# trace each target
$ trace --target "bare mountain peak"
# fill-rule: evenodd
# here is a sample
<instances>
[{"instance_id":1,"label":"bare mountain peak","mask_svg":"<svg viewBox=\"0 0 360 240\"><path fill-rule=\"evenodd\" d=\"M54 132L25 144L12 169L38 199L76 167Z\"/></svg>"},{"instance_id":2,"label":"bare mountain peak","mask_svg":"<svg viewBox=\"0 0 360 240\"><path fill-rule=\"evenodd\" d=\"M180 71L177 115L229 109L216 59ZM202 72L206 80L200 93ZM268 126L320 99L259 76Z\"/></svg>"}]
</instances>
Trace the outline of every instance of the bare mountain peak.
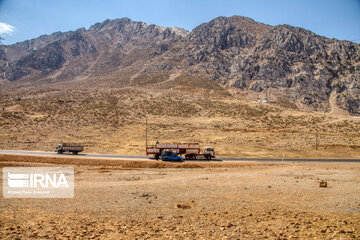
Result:
<instances>
[{"instance_id":1,"label":"bare mountain peak","mask_svg":"<svg viewBox=\"0 0 360 240\"><path fill-rule=\"evenodd\" d=\"M124 24L128 24L132 22L131 19L127 18L121 18L117 19L112 19L114 20L107 19L100 23L97 23L91 26L89 29L91 31L97 32L105 28L111 28L120 26Z\"/></svg>"},{"instance_id":2,"label":"bare mountain peak","mask_svg":"<svg viewBox=\"0 0 360 240\"><path fill-rule=\"evenodd\" d=\"M193 32L195 32L207 29L208 30L216 31L225 28L233 28L240 31L246 32L250 32L254 33L258 32L262 32L270 28L272 26L257 22L250 18L241 16L237 16L225 17L221 16L214 19L206 23L204 23L195 28L194 28Z\"/></svg>"},{"instance_id":3,"label":"bare mountain peak","mask_svg":"<svg viewBox=\"0 0 360 240\"><path fill-rule=\"evenodd\" d=\"M227 17L221 16L214 19L208 23L215 24L219 27L222 25L230 24L237 25L252 25L267 26L267 25L256 21L250 18L242 16L234 15L235 16Z\"/></svg>"},{"instance_id":4,"label":"bare mountain peak","mask_svg":"<svg viewBox=\"0 0 360 240\"><path fill-rule=\"evenodd\" d=\"M188 31L182 28L172 27L161 27L154 24L148 24L144 22L138 21L134 21L128 18L118 18L120 19L116 19L112 20L108 19L100 23L97 23L90 27L89 30L95 32L100 33L102 32L111 30L116 31L126 31L136 33L136 32L140 32L147 29L154 29L161 33L165 31L169 31L173 33L182 37L186 37L189 33Z\"/></svg>"}]
</instances>

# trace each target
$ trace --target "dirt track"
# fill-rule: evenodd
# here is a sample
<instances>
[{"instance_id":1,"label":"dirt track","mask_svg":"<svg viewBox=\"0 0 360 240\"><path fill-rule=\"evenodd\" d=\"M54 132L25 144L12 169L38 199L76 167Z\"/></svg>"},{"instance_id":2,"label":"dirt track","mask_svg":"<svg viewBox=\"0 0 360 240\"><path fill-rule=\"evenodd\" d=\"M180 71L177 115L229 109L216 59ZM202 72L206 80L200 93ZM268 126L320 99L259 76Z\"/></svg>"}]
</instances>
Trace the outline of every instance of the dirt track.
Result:
<instances>
[{"instance_id":1,"label":"dirt track","mask_svg":"<svg viewBox=\"0 0 360 240\"><path fill-rule=\"evenodd\" d=\"M203 163L199 165L174 164L157 162L157 166L145 161L110 160L106 162L96 159L86 162L62 162L80 160L67 158L48 159L37 157L31 159L15 158L10 159L6 156L1 156L0 166L15 166L65 164L75 166L75 197L71 199L1 199L0 239L48 239L162 239L166 238L183 239L305 239L360 239L360 163L288 163L284 164L244 163ZM328 181L328 188L319 188L317 182L322 179Z\"/></svg>"}]
</instances>

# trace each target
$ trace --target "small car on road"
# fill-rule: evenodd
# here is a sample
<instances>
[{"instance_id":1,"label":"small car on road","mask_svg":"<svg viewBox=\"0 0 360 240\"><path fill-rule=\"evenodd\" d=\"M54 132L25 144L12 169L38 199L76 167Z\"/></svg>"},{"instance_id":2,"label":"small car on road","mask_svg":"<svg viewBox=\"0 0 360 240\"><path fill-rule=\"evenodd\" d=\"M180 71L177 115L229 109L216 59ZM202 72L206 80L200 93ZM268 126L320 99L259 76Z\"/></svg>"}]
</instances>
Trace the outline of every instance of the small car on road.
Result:
<instances>
[{"instance_id":1,"label":"small car on road","mask_svg":"<svg viewBox=\"0 0 360 240\"><path fill-rule=\"evenodd\" d=\"M172 152L165 152L161 157L162 160L169 161L183 161L183 158L182 157L177 155L176 153Z\"/></svg>"}]
</instances>

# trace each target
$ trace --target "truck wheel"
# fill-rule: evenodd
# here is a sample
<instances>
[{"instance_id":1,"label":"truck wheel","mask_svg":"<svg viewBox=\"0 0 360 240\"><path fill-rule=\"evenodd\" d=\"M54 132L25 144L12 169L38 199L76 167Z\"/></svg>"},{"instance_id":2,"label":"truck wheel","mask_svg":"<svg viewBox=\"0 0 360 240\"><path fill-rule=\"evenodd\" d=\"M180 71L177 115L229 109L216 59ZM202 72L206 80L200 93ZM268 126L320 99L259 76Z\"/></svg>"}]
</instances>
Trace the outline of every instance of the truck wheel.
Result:
<instances>
[{"instance_id":1,"label":"truck wheel","mask_svg":"<svg viewBox=\"0 0 360 240\"><path fill-rule=\"evenodd\" d=\"M161 156L159 154L155 154L154 158L157 160L159 160L159 156Z\"/></svg>"},{"instance_id":2,"label":"truck wheel","mask_svg":"<svg viewBox=\"0 0 360 240\"><path fill-rule=\"evenodd\" d=\"M57 151L58 154L62 154L63 152L60 150Z\"/></svg>"},{"instance_id":3,"label":"truck wheel","mask_svg":"<svg viewBox=\"0 0 360 240\"><path fill-rule=\"evenodd\" d=\"M77 155L79 153L77 152L73 152L74 155Z\"/></svg>"}]
</instances>

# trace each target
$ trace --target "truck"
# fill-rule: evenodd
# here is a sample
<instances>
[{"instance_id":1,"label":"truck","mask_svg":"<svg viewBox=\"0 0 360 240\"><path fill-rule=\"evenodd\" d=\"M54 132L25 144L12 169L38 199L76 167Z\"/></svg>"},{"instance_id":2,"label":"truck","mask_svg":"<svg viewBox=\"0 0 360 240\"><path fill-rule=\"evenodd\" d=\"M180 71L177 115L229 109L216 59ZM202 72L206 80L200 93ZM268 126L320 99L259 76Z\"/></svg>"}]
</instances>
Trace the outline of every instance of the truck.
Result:
<instances>
[{"instance_id":1,"label":"truck","mask_svg":"<svg viewBox=\"0 0 360 240\"><path fill-rule=\"evenodd\" d=\"M62 154L68 152L68 153L77 154L80 152L81 152L85 149L84 148L83 146L79 144L65 143L59 143L55 150L58 154Z\"/></svg>"},{"instance_id":2,"label":"truck","mask_svg":"<svg viewBox=\"0 0 360 240\"><path fill-rule=\"evenodd\" d=\"M187 160L191 160L202 159L210 160L215 157L215 152L214 147L206 146L203 153L200 153L200 144L198 143L179 143L171 144L167 143L161 144L157 142L155 145L146 147L146 154L149 155L153 155L156 160L158 160L165 152L169 152L170 151L175 153L181 156L181 155L185 155L185 159Z\"/></svg>"}]
</instances>

